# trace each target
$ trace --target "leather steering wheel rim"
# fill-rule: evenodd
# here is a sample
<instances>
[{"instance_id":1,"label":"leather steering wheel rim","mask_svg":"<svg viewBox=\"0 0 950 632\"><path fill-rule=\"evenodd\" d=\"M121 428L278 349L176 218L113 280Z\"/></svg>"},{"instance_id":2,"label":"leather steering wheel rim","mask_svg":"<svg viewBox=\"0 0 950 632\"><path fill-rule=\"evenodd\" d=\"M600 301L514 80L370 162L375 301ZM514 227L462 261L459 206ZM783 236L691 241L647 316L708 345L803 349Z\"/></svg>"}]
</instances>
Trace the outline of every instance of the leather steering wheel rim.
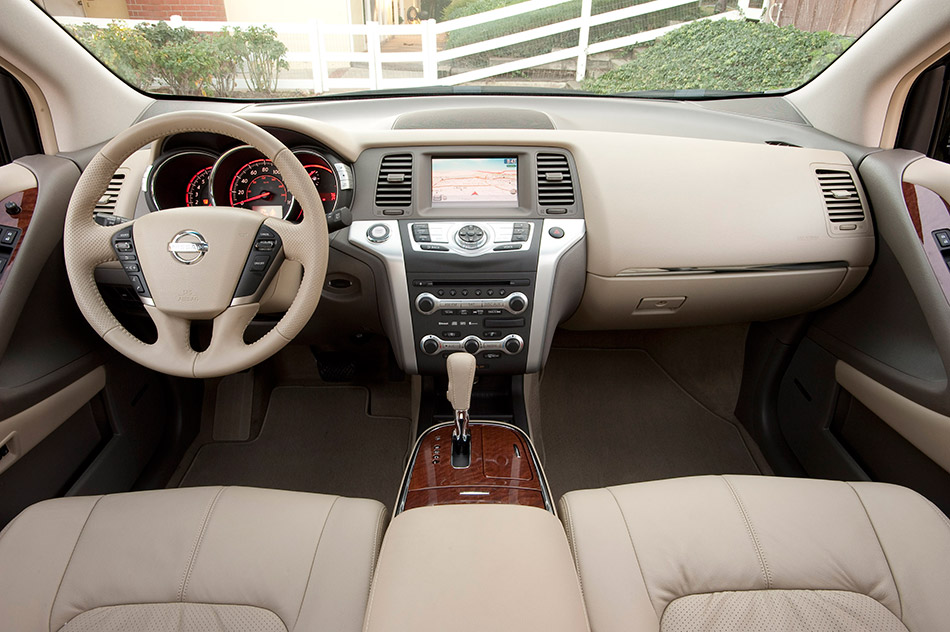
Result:
<instances>
[{"instance_id":1,"label":"leather steering wheel rim","mask_svg":"<svg viewBox=\"0 0 950 632\"><path fill-rule=\"evenodd\" d=\"M77 304L90 325L112 347L135 362L162 373L193 378L219 377L244 370L270 357L293 339L309 321L319 301L326 273L329 239L321 198L303 166L289 149L264 129L230 114L210 112L176 112L153 117L130 127L106 144L83 171L71 198L65 217L64 249L67 272ZM225 238L216 246L210 237L205 272L217 269L213 258L228 256L234 261L239 246L247 242L242 264L254 240L255 226L264 226L279 234L285 259L299 262L304 270L302 282L289 308L273 329L252 344L243 343L243 333L259 309L259 304L227 305L213 317L212 343L204 351L195 351L189 343L191 318L170 300L144 306L158 330L158 340L148 345L122 326L103 300L95 280L96 266L118 259L112 245L112 236L132 227L137 250L149 246L138 239L154 242L149 251L161 250L177 231L193 229L196 221L214 233L216 222L230 229L223 234L240 238L228 244ZM276 165L288 190L301 205L304 219L298 224L231 207L188 207L159 211L120 225L104 227L94 221L94 209L118 167L138 149L170 134L202 132L226 135L258 149ZM169 284L186 275L185 269L168 268L172 264L160 259L152 272L143 264L141 272L149 284ZM202 296L190 297L199 303Z\"/></svg>"}]
</instances>

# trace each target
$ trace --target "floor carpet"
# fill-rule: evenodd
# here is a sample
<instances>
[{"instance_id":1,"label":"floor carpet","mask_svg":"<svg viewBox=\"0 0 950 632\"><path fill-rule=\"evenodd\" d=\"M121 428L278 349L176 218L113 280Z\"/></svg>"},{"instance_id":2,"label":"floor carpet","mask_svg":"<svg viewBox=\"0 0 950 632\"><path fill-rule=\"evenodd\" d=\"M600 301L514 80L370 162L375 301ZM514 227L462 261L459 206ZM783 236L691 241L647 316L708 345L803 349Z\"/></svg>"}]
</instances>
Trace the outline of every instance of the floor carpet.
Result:
<instances>
[{"instance_id":1,"label":"floor carpet","mask_svg":"<svg viewBox=\"0 0 950 632\"><path fill-rule=\"evenodd\" d=\"M222 485L240 485L313 492L377 499L391 508L401 480L409 439L409 420L405 418L372 416L367 412L368 390L360 387L318 387L284 386L273 390L260 434L256 439L245 442L212 442L201 446L179 486Z\"/></svg>"}]
</instances>

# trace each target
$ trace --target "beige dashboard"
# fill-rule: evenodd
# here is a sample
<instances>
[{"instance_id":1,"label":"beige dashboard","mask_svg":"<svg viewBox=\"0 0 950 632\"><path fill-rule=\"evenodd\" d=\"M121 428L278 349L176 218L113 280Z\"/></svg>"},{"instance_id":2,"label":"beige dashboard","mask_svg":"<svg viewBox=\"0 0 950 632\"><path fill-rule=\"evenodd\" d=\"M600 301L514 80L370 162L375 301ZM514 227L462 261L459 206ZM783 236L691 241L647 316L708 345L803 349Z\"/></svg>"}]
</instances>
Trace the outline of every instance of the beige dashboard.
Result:
<instances>
[{"instance_id":1,"label":"beige dashboard","mask_svg":"<svg viewBox=\"0 0 950 632\"><path fill-rule=\"evenodd\" d=\"M874 256L874 231L863 189L848 157L842 152L765 144L628 133L573 130L351 130L297 115L248 113L240 116L258 124L300 132L333 149L343 159L357 164L364 151L376 148L408 148L420 146L458 146L513 145L565 149L574 156L586 224L586 283L580 305L564 326L579 329L623 329L694 325L772 319L817 309L847 295L863 278ZM357 183L352 213L371 215L374 183L363 180ZM147 161L131 163L127 182L136 186ZM116 214L132 216L133 207L116 207Z\"/></svg>"}]
</instances>

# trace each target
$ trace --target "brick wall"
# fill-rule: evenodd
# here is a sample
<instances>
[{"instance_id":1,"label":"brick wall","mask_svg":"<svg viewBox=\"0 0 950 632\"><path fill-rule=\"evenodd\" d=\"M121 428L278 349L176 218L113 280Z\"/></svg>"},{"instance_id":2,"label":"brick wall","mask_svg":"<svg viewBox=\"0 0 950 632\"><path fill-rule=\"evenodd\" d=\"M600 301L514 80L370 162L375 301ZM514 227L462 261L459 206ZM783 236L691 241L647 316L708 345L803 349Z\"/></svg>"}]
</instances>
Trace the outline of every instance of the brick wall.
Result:
<instances>
[{"instance_id":1,"label":"brick wall","mask_svg":"<svg viewBox=\"0 0 950 632\"><path fill-rule=\"evenodd\" d=\"M168 20L173 15L180 15L184 21L223 21L227 19L224 0L126 0L130 19Z\"/></svg>"}]
</instances>

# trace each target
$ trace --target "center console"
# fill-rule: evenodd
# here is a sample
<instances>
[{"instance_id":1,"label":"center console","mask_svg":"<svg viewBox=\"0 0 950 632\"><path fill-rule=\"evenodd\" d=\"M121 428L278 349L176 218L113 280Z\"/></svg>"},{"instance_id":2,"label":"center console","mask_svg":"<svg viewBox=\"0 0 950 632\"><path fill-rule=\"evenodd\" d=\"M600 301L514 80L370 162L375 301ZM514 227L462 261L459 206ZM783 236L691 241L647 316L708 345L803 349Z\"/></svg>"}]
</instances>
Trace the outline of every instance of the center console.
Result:
<instances>
[{"instance_id":1,"label":"center console","mask_svg":"<svg viewBox=\"0 0 950 632\"><path fill-rule=\"evenodd\" d=\"M572 314L580 300L586 275L585 228L576 168L569 152L557 148L505 147L433 147L366 151L357 163L363 179L377 182L372 213L356 204L348 242L382 260L386 268L391 316L385 326L401 366L409 373L438 374L444 371L445 356L463 350L476 356L478 373L515 375L539 371L549 350L554 328Z\"/></svg>"}]
</instances>

